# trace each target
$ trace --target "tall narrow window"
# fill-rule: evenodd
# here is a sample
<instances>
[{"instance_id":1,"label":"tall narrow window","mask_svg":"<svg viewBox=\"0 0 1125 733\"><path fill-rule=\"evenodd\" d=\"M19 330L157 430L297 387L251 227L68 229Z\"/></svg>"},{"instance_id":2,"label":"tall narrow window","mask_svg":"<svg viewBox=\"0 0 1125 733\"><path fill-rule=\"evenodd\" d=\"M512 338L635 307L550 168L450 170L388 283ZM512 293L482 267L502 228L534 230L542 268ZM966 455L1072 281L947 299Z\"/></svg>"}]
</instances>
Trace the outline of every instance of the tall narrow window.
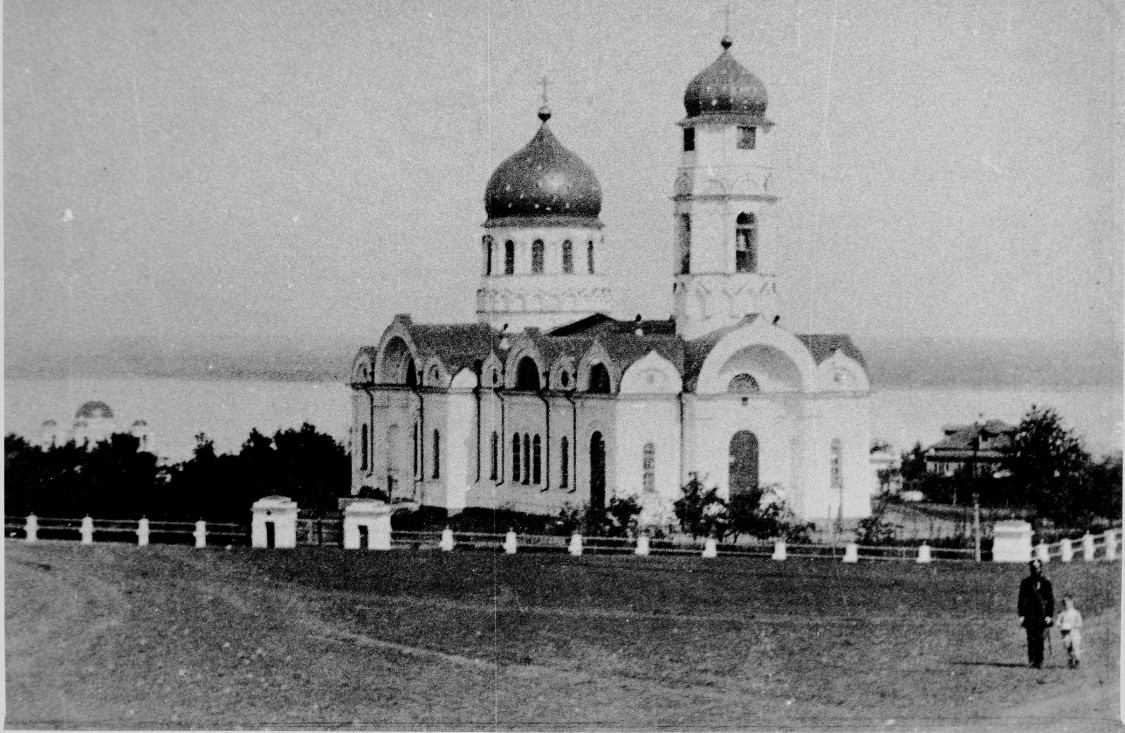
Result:
<instances>
[{"instance_id":1,"label":"tall narrow window","mask_svg":"<svg viewBox=\"0 0 1125 733\"><path fill-rule=\"evenodd\" d=\"M683 128L683 151L687 152L695 150L695 128Z\"/></svg>"},{"instance_id":2,"label":"tall narrow window","mask_svg":"<svg viewBox=\"0 0 1125 733\"><path fill-rule=\"evenodd\" d=\"M529 434L524 433L522 445L523 449L523 466L522 483L526 485L530 483L531 475L531 461L530 438Z\"/></svg>"},{"instance_id":3,"label":"tall narrow window","mask_svg":"<svg viewBox=\"0 0 1125 733\"><path fill-rule=\"evenodd\" d=\"M643 480L642 484L645 492L655 492L655 447L654 443L650 442L644 445L642 460Z\"/></svg>"},{"instance_id":4,"label":"tall narrow window","mask_svg":"<svg viewBox=\"0 0 1125 733\"><path fill-rule=\"evenodd\" d=\"M755 149L756 145L756 127L738 127L738 140L737 147L740 149Z\"/></svg>"},{"instance_id":5,"label":"tall narrow window","mask_svg":"<svg viewBox=\"0 0 1125 733\"><path fill-rule=\"evenodd\" d=\"M360 451L361 457L361 470L366 471L369 467L369 455L368 451L369 443L369 438L368 425L364 423L361 429L361 447Z\"/></svg>"},{"instance_id":6,"label":"tall narrow window","mask_svg":"<svg viewBox=\"0 0 1125 733\"><path fill-rule=\"evenodd\" d=\"M569 470L570 466L569 453L569 442L567 437L562 437L560 441L560 488L567 488L569 485Z\"/></svg>"},{"instance_id":7,"label":"tall narrow window","mask_svg":"<svg viewBox=\"0 0 1125 733\"><path fill-rule=\"evenodd\" d=\"M420 424L415 421L413 428L413 476L417 478L421 477L422 471L420 461L421 445Z\"/></svg>"},{"instance_id":8,"label":"tall narrow window","mask_svg":"<svg viewBox=\"0 0 1125 733\"><path fill-rule=\"evenodd\" d=\"M565 240L562 244L562 271L565 273L573 273L573 246L571 240Z\"/></svg>"},{"instance_id":9,"label":"tall narrow window","mask_svg":"<svg viewBox=\"0 0 1125 733\"><path fill-rule=\"evenodd\" d=\"M680 274L688 274L690 271L691 259L690 255L691 243L691 218L690 214L684 213L679 216L678 244L680 259Z\"/></svg>"},{"instance_id":10,"label":"tall narrow window","mask_svg":"<svg viewBox=\"0 0 1125 733\"><path fill-rule=\"evenodd\" d=\"M840 439L835 439L831 442L830 453L830 484L832 488L843 488L842 469L842 447Z\"/></svg>"},{"instance_id":11,"label":"tall narrow window","mask_svg":"<svg viewBox=\"0 0 1125 733\"><path fill-rule=\"evenodd\" d=\"M491 276L493 273L493 238L489 235L485 235L482 240L482 244L484 259L484 268L486 276Z\"/></svg>"},{"instance_id":12,"label":"tall narrow window","mask_svg":"<svg viewBox=\"0 0 1125 733\"><path fill-rule=\"evenodd\" d=\"M521 450L520 435L514 432L512 439L512 483L519 483L521 477L520 468Z\"/></svg>"},{"instance_id":13,"label":"tall narrow window","mask_svg":"<svg viewBox=\"0 0 1125 733\"><path fill-rule=\"evenodd\" d=\"M515 243L511 240L505 241L504 262L504 275L513 275L515 270Z\"/></svg>"},{"instance_id":14,"label":"tall narrow window","mask_svg":"<svg viewBox=\"0 0 1125 733\"><path fill-rule=\"evenodd\" d=\"M435 429L433 432L432 449L432 478L436 479L440 478L440 435L439 431Z\"/></svg>"},{"instance_id":15,"label":"tall narrow window","mask_svg":"<svg viewBox=\"0 0 1125 733\"><path fill-rule=\"evenodd\" d=\"M499 436L496 432L492 432L491 437L490 466L490 474L489 478L494 481L498 479L499 440Z\"/></svg>"},{"instance_id":16,"label":"tall narrow window","mask_svg":"<svg viewBox=\"0 0 1125 733\"><path fill-rule=\"evenodd\" d=\"M590 240L587 247L587 265L589 274L595 274L594 246L594 242Z\"/></svg>"},{"instance_id":17,"label":"tall narrow window","mask_svg":"<svg viewBox=\"0 0 1125 733\"><path fill-rule=\"evenodd\" d=\"M544 270L544 244L542 240L534 240L532 247L532 260L531 265L532 273L537 274L542 274Z\"/></svg>"},{"instance_id":18,"label":"tall narrow window","mask_svg":"<svg viewBox=\"0 0 1125 733\"><path fill-rule=\"evenodd\" d=\"M542 483L541 456L541 439L538 434L534 436L532 444L532 483L538 485Z\"/></svg>"},{"instance_id":19,"label":"tall narrow window","mask_svg":"<svg viewBox=\"0 0 1125 733\"><path fill-rule=\"evenodd\" d=\"M736 272L756 272L757 266L756 242L757 238L756 221L754 214L743 212L738 215L736 222Z\"/></svg>"}]
</instances>

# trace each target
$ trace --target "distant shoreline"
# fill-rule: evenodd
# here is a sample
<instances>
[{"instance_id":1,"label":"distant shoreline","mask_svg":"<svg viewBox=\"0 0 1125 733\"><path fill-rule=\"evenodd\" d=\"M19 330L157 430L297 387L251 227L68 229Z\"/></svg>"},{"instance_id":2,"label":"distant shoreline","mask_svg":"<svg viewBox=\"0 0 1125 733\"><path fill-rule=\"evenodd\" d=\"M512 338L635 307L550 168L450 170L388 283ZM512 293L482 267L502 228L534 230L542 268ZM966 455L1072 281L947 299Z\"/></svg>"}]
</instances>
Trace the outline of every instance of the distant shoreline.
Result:
<instances>
[{"instance_id":1,"label":"distant shoreline","mask_svg":"<svg viewBox=\"0 0 1125 733\"><path fill-rule=\"evenodd\" d=\"M338 336L292 337L275 341L252 337L239 338L227 336L207 340L181 341L125 337L88 343L54 344L28 349L12 338L5 341L5 370L7 379L120 378L153 379L228 380L345 383L353 359L363 340ZM1049 388L1121 387L1125 379L1123 348L1121 341L1022 339L941 338L924 336L854 337L865 358L871 384L876 388Z\"/></svg>"}]
</instances>

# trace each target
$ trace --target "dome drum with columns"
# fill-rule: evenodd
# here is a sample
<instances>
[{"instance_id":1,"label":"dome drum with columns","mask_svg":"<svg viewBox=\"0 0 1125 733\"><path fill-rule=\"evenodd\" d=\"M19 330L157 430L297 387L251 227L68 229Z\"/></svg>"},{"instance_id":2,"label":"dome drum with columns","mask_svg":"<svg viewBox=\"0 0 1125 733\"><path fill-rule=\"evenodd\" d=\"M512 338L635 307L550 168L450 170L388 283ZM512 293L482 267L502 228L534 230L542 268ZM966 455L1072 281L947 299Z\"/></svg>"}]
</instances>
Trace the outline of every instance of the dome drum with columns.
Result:
<instances>
[{"instance_id":1,"label":"dome drum with columns","mask_svg":"<svg viewBox=\"0 0 1125 733\"><path fill-rule=\"evenodd\" d=\"M601 223L601 190L593 170L553 136L546 107L540 110L541 125L528 145L501 163L486 185L476 323L416 325L409 315L397 315L374 346L361 348L351 367L353 494L368 488L454 513L478 506L556 515L565 505L604 505L615 495L636 495L644 508L643 522L666 522L683 485L693 473L728 496L768 485L808 522L867 517L876 480L868 460L870 386L863 357L845 334L792 334L780 325L779 278L764 271L781 243L771 240L776 195L768 152L765 86L735 61L726 38L719 59L692 80L685 94L684 147L673 195L673 316L667 319L613 319L613 293L600 265L604 246L613 246Z\"/></svg>"}]
</instances>

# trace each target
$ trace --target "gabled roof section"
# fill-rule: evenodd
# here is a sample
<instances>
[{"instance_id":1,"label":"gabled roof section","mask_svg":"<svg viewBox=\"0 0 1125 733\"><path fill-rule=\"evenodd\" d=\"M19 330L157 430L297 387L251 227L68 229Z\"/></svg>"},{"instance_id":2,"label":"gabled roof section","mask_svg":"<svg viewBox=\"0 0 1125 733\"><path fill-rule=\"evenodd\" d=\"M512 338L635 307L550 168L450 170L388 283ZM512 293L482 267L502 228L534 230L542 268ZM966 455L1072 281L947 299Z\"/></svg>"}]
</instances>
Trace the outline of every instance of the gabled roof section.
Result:
<instances>
[{"instance_id":1,"label":"gabled roof section","mask_svg":"<svg viewBox=\"0 0 1125 733\"><path fill-rule=\"evenodd\" d=\"M465 324L412 324L408 326L411 337L423 360L431 356L436 356L445 366L451 376L465 368L471 368L476 360L485 360L500 336L485 323L476 322Z\"/></svg>"},{"instance_id":2,"label":"gabled roof section","mask_svg":"<svg viewBox=\"0 0 1125 733\"><path fill-rule=\"evenodd\" d=\"M651 352L655 351L670 362L682 374L684 363L684 341L678 337L666 335L636 335L631 331L615 333L610 337L601 337L597 339L622 373L631 365Z\"/></svg>"},{"instance_id":3,"label":"gabled roof section","mask_svg":"<svg viewBox=\"0 0 1125 733\"><path fill-rule=\"evenodd\" d=\"M862 354L846 334L795 334L796 338L800 340L808 349L818 365L830 357L837 351L842 351L843 354L856 361L866 370L867 366Z\"/></svg>"},{"instance_id":4,"label":"gabled roof section","mask_svg":"<svg viewBox=\"0 0 1125 733\"><path fill-rule=\"evenodd\" d=\"M606 315L598 313L559 327L547 333L551 336L568 336L581 335L592 336L605 333L634 333L639 327L645 335L655 335L674 336L676 332L674 320L618 320Z\"/></svg>"},{"instance_id":5,"label":"gabled roof section","mask_svg":"<svg viewBox=\"0 0 1125 733\"><path fill-rule=\"evenodd\" d=\"M704 362L711 351L725 336L735 330L753 322L759 317L755 314L745 316L741 321L733 325L718 329L696 339L684 343L684 359L681 371L685 392L694 390Z\"/></svg>"}]
</instances>

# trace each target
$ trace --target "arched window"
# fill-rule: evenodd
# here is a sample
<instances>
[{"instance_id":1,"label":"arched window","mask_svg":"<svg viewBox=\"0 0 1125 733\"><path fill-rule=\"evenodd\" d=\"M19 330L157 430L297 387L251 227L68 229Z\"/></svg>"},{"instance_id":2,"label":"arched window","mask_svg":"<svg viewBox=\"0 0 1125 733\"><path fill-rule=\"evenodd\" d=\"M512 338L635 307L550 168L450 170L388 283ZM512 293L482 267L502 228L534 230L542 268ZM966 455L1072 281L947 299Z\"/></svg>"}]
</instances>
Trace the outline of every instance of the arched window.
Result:
<instances>
[{"instance_id":1,"label":"arched window","mask_svg":"<svg viewBox=\"0 0 1125 733\"><path fill-rule=\"evenodd\" d=\"M361 470L366 471L369 467L369 432L368 425L364 423L361 429L361 448L360 452L361 456Z\"/></svg>"},{"instance_id":2,"label":"arched window","mask_svg":"<svg viewBox=\"0 0 1125 733\"><path fill-rule=\"evenodd\" d=\"M728 385L728 393L739 394L748 394L757 393L761 390L755 378L749 374L741 373L732 378Z\"/></svg>"},{"instance_id":3,"label":"arched window","mask_svg":"<svg viewBox=\"0 0 1125 733\"><path fill-rule=\"evenodd\" d=\"M757 437L751 432L744 429L733 434L729 447L729 491L731 497L741 494L757 490L759 486L759 443Z\"/></svg>"},{"instance_id":4,"label":"arched window","mask_svg":"<svg viewBox=\"0 0 1125 733\"><path fill-rule=\"evenodd\" d=\"M532 443L532 483L538 485L542 483L541 456L541 439L538 434L534 436Z\"/></svg>"},{"instance_id":5,"label":"arched window","mask_svg":"<svg viewBox=\"0 0 1125 733\"><path fill-rule=\"evenodd\" d=\"M695 128L683 128L683 151L687 152L694 151L695 147Z\"/></svg>"},{"instance_id":6,"label":"arched window","mask_svg":"<svg viewBox=\"0 0 1125 733\"><path fill-rule=\"evenodd\" d=\"M525 433L523 437L522 445L523 449L523 466L522 483L526 485L530 483L531 475L531 464L530 435Z\"/></svg>"},{"instance_id":7,"label":"arched window","mask_svg":"<svg viewBox=\"0 0 1125 733\"><path fill-rule=\"evenodd\" d=\"M587 266L589 274L595 274L594 246L594 242L590 240L587 247Z\"/></svg>"},{"instance_id":8,"label":"arched window","mask_svg":"<svg viewBox=\"0 0 1125 733\"><path fill-rule=\"evenodd\" d=\"M405 381L405 385L412 388L418 386L418 380L417 373L414 362L412 358L408 358L406 370Z\"/></svg>"},{"instance_id":9,"label":"arched window","mask_svg":"<svg viewBox=\"0 0 1125 733\"><path fill-rule=\"evenodd\" d=\"M439 431L435 429L433 432L432 459L432 478L436 479L440 478L440 435Z\"/></svg>"},{"instance_id":10,"label":"arched window","mask_svg":"<svg viewBox=\"0 0 1125 733\"><path fill-rule=\"evenodd\" d=\"M517 377L515 389L529 391L538 391L540 388L540 377L537 365L532 357L526 356L520 360L517 369Z\"/></svg>"},{"instance_id":11,"label":"arched window","mask_svg":"<svg viewBox=\"0 0 1125 733\"><path fill-rule=\"evenodd\" d=\"M830 452L830 482L831 488L843 488L842 467L842 445L840 439L835 439L831 441Z\"/></svg>"},{"instance_id":12,"label":"arched window","mask_svg":"<svg viewBox=\"0 0 1125 733\"><path fill-rule=\"evenodd\" d=\"M565 273L573 273L573 246L571 240L565 240L562 244L562 271Z\"/></svg>"},{"instance_id":13,"label":"arched window","mask_svg":"<svg viewBox=\"0 0 1125 733\"><path fill-rule=\"evenodd\" d=\"M753 213L742 212L738 216L736 222L736 272L756 272L757 266L756 242L757 238L756 219Z\"/></svg>"},{"instance_id":14,"label":"arched window","mask_svg":"<svg viewBox=\"0 0 1125 733\"><path fill-rule=\"evenodd\" d=\"M607 369L604 364L598 363L591 366L589 374L589 381L587 391L591 393L608 394L611 390L610 377Z\"/></svg>"},{"instance_id":15,"label":"arched window","mask_svg":"<svg viewBox=\"0 0 1125 733\"><path fill-rule=\"evenodd\" d=\"M440 368L435 364L429 368L426 377L426 386L432 387L439 386L440 380Z\"/></svg>"},{"instance_id":16,"label":"arched window","mask_svg":"<svg viewBox=\"0 0 1125 733\"><path fill-rule=\"evenodd\" d=\"M642 484L645 492L655 492L655 446L653 442L648 442L643 446L642 462L643 480Z\"/></svg>"},{"instance_id":17,"label":"arched window","mask_svg":"<svg viewBox=\"0 0 1125 733\"><path fill-rule=\"evenodd\" d=\"M688 274L690 270L691 259L690 255L691 239L691 218L690 214L685 213L680 215L679 219L678 236L678 244L680 259L680 274Z\"/></svg>"},{"instance_id":18,"label":"arched window","mask_svg":"<svg viewBox=\"0 0 1125 733\"><path fill-rule=\"evenodd\" d=\"M498 477L499 443L499 437L496 432L492 432L491 437L490 466L490 480L496 481Z\"/></svg>"},{"instance_id":19,"label":"arched window","mask_svg":"<svg viewBox=\"0 0 1125 733\"><path fill-rule=\"evenodd\" d=\"M567 488L569 485L569 441L565 436L560 439L560 488Z\"/></svg>"},{"instance_id":20,"label":"arched window","mask_svg":"<svg viewBox=\"0 0 1125 733\"><path fill-rule=\"evenodd\" d=\"M521 476L520 467L521 451L520 434L514 433L512 439L512 483L519 483Z\"/></svg>"},{"instance_id":21,"label":"arched window","mask_svg":"<svg viewBox=\"0 0 1125 733\"><path fill-rule=\"evenodd\" d=\"M531 269L533 274L542 274L544 270L544 244L542 240L534 240L532 247L532 254Z\"/></svg>"},{"instance_id":22,"label":"arched window","mask_svg":"<svg viewBox=\"0 0 1125 733\"><path fill-rule=\"evenodd\" d=\"M505 241L504 262L504 275L513 275L515 268L515 243L511 240Z\"/></svg>"},{"instance_id":23,"label":"arched window","mask_svg":"<svg viewBox=\"0 0 1125 733\"><path fill-rule=\"evenodd\" d=\"M484 274L490 277L493 273L493 250L494 246L493 239L490 235L485 235L482 239L482 245L484 257Z\"/></svg>"},{"instance_id":24,"label":"arched window","mask_svg":"<svg viewBox=\"0 0 1125 733\"><path fill-rule=\"evenodd\" d=\"M738 149L755 149L756 145L756 128L752 126L738 128L738 141L737 145Z\"/></svg>"}]
</instances>

